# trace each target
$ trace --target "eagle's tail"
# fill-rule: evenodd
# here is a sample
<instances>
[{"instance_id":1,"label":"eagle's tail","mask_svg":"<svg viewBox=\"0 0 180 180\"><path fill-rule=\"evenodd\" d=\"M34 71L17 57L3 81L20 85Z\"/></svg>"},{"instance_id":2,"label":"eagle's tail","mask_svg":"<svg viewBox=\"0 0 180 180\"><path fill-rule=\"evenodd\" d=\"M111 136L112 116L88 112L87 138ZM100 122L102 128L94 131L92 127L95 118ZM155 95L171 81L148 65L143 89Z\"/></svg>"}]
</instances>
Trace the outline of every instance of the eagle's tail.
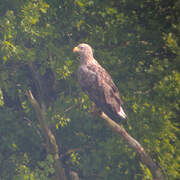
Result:
<instances>
[{"instance_id":1,"label":"eagle's tail","mask_svg":"<svg viewBox=\"0 0 180 180\"><path fill-rule=\"evenodd\" d=\"M127 116L124 111L122 107L120 105L120 108L117 114L124 119L128 118L127 117Z\"/></svg>"}]
</instances>

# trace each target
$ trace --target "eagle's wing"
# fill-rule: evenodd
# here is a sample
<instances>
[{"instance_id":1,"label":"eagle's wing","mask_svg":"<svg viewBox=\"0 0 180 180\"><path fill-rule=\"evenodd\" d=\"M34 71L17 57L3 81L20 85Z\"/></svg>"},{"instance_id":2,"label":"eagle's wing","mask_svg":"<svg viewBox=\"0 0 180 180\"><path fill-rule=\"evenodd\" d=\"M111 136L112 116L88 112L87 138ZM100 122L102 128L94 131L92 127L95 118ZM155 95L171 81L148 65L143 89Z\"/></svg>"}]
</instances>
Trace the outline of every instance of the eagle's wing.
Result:
<instances>
[{"instance_id":1,"label":"eagle's wing","mask_svg":"<svg viewBox=\"0 0 180 180\"><path fill-rule=\"evenodd\" d=\"M119 94L118 89L115 85L110 76L106 71L106 70L102 68L99 64L89 63L91 64L80 66L78 72L78 78L82 89L89 97L92 101L106 113L111 117L111 114L114 114L118 116L122 116L119 114L121 110L121 100Z\"/></svg>"},{"instance_id":2,"label":"eagle's wing","mask_svg":"<svg viewBox=\"0 0 180 180\"><path fill-rule=\"evenodd\" d=\"M120 97L118 88L117 88L108 72L101 66L99 64L96 60L95 63L97 64L92 64L88 65L88 69L94 71L92 72L96 72L98 84L104 88L104 90L106 90L105 96L108 95L110 95L109 93L111 93L111 96L113 96L113 98L115 98L119 105L122 105L122 101ZM111 99L108 100L111 101ZM111 92L107 92L108 91L109 91Z\"/></svg>"}]
</instances>

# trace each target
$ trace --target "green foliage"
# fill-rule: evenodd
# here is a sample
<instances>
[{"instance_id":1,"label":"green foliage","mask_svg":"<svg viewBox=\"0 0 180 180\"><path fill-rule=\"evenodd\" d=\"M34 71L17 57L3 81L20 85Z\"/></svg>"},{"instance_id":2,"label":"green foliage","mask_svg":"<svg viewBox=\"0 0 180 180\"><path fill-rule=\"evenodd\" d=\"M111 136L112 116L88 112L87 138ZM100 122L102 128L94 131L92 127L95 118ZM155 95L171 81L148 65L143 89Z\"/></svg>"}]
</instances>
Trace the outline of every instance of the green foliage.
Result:
<instances>
[{"instance_id":1,"label":"green foliage","mask_svg":"<svg viewBox=\"0 0 180 180\"><path fill-rule=\"evenodd\" d=\"M54 173L53 162L53 157L50 155L48 155L46 159L46 160L38 162L38 166L34 171L30 171L32 170L26 166L26 163L19 164L17 170L16 170L18 175L17 175L12 179L15 180L34 180L39 179L46 180L51 179L47 177L52 177L50 176ZM27 159L28 158L25 153L25 159Z\"/></svg>"},{"instance_id":2,"label":"green foliage","mask_svg":"<svg viewBox=\"0 0 180 180\"><path fill-rule=\"evenodd\" d=\"M93 46L96 59L109 71L120 91L128 115L129 133L141 143L146 151L160 167L169 179L175 180L180 178L179 169L180 146L179 139L180 83L180 45L180 24L179 1L163 0L150 1L146 0L141 1L123 0L116 1L100 0L93 1L83 0L68 1L48 0L8 0L0 4L0 131L0 179L6 180L27 179L52 179L54 172L52 156L45 152L45 142L40 130L37 118L25 94L26 89L30 89L39 103L43 102L47 105L46 119L54 134L59 147L61 160L67 171L71 169L77 172L82 179L91 180L108 179L115 180L120 179L127 180L131 179L136 180L142 179L146 180L153 179L150 170L139 162L136 153L127 147L124 142L111 132L98 117L91 115L92 104L87 96L80 90L75 73L77 68L78 60L72 53L72 47L81 42L86 42Z\"/></svg>"}]
</instances>

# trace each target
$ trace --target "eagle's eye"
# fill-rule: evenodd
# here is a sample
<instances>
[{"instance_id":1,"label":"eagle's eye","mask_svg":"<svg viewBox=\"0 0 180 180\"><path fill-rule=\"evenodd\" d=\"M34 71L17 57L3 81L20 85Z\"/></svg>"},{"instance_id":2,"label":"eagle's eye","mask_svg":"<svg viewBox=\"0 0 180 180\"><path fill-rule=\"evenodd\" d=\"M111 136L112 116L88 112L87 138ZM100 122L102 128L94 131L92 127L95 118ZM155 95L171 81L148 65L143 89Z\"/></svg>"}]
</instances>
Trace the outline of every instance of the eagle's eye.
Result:
<instances>
[{"instance_id":1,"label":"eagle's eye","mask_svg":"<svg viewBox=\"0 0 180 180\"><path fill-rule=\"evenodd\" d=\"M81 50L85 48L82 46L79 47Z\"/></svg>"}]
</instances>

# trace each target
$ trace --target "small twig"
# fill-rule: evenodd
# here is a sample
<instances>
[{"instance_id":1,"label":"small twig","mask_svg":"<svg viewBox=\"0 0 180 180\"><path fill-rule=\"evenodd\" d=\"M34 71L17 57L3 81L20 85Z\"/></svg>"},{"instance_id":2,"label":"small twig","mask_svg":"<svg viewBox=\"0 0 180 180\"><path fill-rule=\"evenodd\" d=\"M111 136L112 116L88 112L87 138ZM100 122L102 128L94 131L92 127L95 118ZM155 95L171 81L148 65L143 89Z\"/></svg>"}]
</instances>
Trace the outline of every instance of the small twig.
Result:
<instances>
[{"instance_id":1,"label":"small twig","mask_svg":"<svg viewBox=\"0 0 180 180\"><path fill-rule=\"evenodd\" d=\"M71 106L64 110L64 112L67 112L71 110L74 106L73 104L72 106Z\"/></svg>"}]
</instances>

